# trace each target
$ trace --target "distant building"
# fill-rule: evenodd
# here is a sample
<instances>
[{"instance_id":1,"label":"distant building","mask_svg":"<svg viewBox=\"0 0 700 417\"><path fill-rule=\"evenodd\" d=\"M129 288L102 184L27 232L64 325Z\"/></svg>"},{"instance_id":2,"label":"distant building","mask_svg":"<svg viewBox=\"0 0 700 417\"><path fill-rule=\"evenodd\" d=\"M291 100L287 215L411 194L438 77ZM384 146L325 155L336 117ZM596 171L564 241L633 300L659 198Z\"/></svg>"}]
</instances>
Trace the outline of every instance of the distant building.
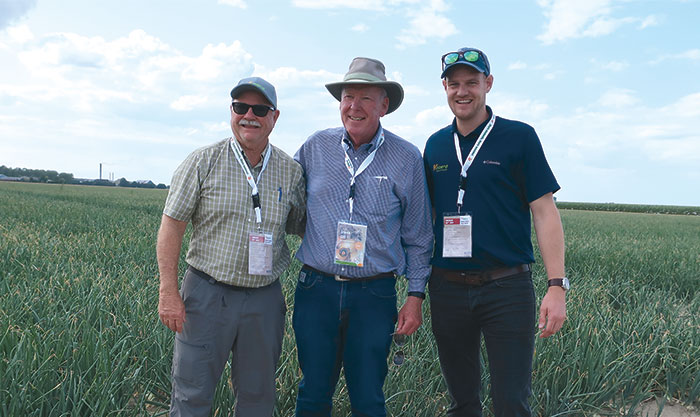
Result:
<instances>
[{"instance_id":1,"label":"distant building","mask_svg":"<svg viewBox=\"0 0 700 417\"><path fill-rule=\"evenodd\" d=\"M0 174L0 181L22 181L22 178L20 177L13 177L7 176L3 174Z\"/></svg>"}]
</instances>

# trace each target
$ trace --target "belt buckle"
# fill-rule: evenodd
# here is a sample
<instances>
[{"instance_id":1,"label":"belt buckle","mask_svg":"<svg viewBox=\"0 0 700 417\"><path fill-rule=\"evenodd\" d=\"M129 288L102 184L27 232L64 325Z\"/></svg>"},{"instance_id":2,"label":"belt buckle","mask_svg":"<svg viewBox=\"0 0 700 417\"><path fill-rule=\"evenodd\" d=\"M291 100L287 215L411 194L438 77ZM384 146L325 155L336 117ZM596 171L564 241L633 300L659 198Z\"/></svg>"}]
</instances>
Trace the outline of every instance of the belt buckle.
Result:
<instances>
[{"instance_id":1,"label":"belt buckle","mask_svg":"<svg viewBox=\"0 0 700 417\"><path fill-rule=\"evenodd\" d=\"M460 275L463 280L465 284L476 286L480 286L484 284L484 277L482 273L474 274L475 273L464 272L460 272Z\"/></svg>"},{"instance_id":2,"label":"belt buckle","mask_svg":"<svg viewBox=\"0 0 700 417\"><path fill-rule=\"evenodd\" d=\"M347 282L351 280L350 278L343 278L342 276L335 274L334 277L336 281L343 282Z\"/></svg>"}]
</instances>

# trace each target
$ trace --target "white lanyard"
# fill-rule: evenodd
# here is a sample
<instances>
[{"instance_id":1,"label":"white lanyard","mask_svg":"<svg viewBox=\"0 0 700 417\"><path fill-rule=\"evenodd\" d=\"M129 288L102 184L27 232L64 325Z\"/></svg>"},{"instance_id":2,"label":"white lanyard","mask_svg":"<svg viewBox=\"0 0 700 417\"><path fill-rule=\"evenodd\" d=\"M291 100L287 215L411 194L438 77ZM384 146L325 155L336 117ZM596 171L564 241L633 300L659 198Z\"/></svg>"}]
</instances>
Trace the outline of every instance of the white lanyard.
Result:
<instances>
[{"instance_id":1,"label":"white lanyard","mask_svg":"<svg viewBox=\"0 0 700 417\"><path fill-rule=\"evenodd\" d=\"M355 192L355 180L372 162L376 154L376 153L383 143L385 139L384 137L383 128L380 127L379 137L375 148L364 160L357 170L356 172L353 164L347 153L349 146L345 141L341 139L341 143L343 147L345 155L345 164L351 176L350 183L350 194L348 200L349 204L350 220L352 219L353 207Z\"/></svg>"},{"instance_id":2,"label":"white lanyard","mask_svg":"<svg viewBox=\"0 0 700 417\"><path fill-rule=\"evenodd\" d=\"M464 162L462 162L462 156L458 135L455 131L454 136L454 143L458 160L462 166L462 169L460 175L460 182L457 201L457 211L460 212L466 187L467 172L490 132L495 124L495 114L492 113L491 118L482 131L472 148Z\"/></svg>"},{"instance_id":3,"label":"white lanyard","mask_svg":"<svg viewBox=\"0 0 700 417\"><path fill-rule=\"evenodd\" d=\"M255 211L258 228L260 228L262 220L261 215L260 201L257 184L259 181L269 161L271 150L271 145L268 144L268 148L263 157L263 163L262 168L256 180L254 180L251 170L244 158L242 150L239 143L235 138L231 138L231 147L238 162L241 167L252 190L251 194Z\"/></svg>"}]
</instances>

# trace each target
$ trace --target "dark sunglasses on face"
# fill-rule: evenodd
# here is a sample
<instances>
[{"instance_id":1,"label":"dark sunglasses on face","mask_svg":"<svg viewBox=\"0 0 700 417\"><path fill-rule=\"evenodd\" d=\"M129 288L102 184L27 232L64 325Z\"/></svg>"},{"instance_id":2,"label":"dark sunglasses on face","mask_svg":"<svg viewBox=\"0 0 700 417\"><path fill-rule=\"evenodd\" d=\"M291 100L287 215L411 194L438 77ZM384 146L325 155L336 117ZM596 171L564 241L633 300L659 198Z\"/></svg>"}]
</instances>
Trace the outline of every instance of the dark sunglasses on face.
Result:
<instances>
[{"instance_id":1,"label":"dark sunglasses on face","mask_svg":"<svg viewBox=\"0 0 700 417\"><path fill-rule=\"evenodd\" d=\"M446 54L442 56L442 70L444 71L445 67L452 64L456 62L461 58L465 61L473 63L478 61L480 59L480 55L479 51L473 50L468 50L461 52L451 52Z\"/></svg>"},{"instance_id":2,"label":"dark sunglasses on face","mask_svg":"<svg viewBox=\"0 0 700 417\"><path fill-rule=\"evenodd\" d=\"M254 105L250 105L246 103L240 102L233 102L232 105L233 112L239 115L245 115L251 107L254 115L258 117L265 117L269 111L275 111L275 108L266 105L258 104Z\"/></svg>"}]
</instances>

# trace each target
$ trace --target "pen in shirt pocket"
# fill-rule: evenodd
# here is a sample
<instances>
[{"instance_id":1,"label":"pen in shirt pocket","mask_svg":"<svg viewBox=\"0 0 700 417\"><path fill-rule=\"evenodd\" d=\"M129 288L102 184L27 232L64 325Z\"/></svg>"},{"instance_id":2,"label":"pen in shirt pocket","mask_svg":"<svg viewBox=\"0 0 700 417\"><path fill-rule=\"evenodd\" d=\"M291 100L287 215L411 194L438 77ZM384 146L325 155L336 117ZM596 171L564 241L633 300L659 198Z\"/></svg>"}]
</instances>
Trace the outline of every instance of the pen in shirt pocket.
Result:
<instances>
[{"instance_id":1,"label":"pen in shirt pocket","mask_svg":"<svg viewBox=\"0 0 700 417\"><path fill-rule=\"evenodd\" d=\"M282 190L282 189L280 186L278 189L279 194L278 197L278 201L281 202Z\"/></svg>"}]
</instances>

